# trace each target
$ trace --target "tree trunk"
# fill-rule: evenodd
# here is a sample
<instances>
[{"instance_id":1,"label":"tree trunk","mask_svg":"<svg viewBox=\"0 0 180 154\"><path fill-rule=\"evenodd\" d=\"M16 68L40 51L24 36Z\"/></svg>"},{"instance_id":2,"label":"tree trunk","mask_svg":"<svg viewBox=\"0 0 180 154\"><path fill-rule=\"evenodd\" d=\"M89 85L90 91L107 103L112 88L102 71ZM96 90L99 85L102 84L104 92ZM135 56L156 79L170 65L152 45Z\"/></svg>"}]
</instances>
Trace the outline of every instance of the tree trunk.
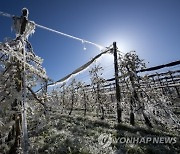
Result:
<instances>
[{"instance_id":1,"label":"tree trunk","mask_svg":"<svg viewBox=\"0 0 180 154\"><path fill-rule=\"evenodd\" d=\"M21 113L18 108L18 104L22 105L21 104L21 102L18 102L18 101L16 98L12 104L12 110L16 111L16 114L14 114L15 123L14 128L15 128L14 131L16 132L12 134L15 134L15 141L13 145L10 149L9 154L20 154L22 153L21 142L21 128L22 120ZM22 81L21 72L20 65L21 64L17 63L17 72L15 81L16 87L17 92L20 92L22 88Z\"/></svg>"},{"instance_id":2,"label":"tree trunk","mask_svg":"<svg viewBox=\"0 0 180 154\"><path fill-rule=\"evenodd\" d=\"M105 113L103 106L101 104L101 109L102 115L101 116L101 120L104 120L105 119L105 115L104 111Z\"/></svg>"},{"instance_id":3,"label":"tree trunk","mask_svg":"<svg viewBox=\"0 0 180 154\"><path fill-rule=\"evenodd\" d=\"M9 152L9 154L22 154L21 141L21 113L17 114L16 113L15 122L15 141Z\"/></svg>"},{"instance_id":4,"label":"tree trunk","mask_svg":"<svg viewBox=\"0 0 180 154\"><path fill-rule=\"evenodd\" d=\"M134 126L135 124L135 119L133 109L133 104L134 102L132 97L131 96L130 105L130 111L131 109L130 114L130 124Z\"/></svg>"},{"instance_id":5,"label":"tree trunk","mask_svg":"<svg viewBox=\"0 0 180 154\"><path fill-rule=\"evenodd\" d=\"M135 125L135 121L134 114L131 110L130 117L130 124L134 126Z\"/></svg>"},{"instance_id":6,"label":"tree trunk","mask_svg":"<svg viewBox=\"0 0 180 154\"><path fill-rule=\"evenodd\" d=\"M145 123L148 127L153 128L152 124L151 124L150 120L147 115L143 112L143 118L144 116Z\"/></svg>"},{"instance_id":7,"label":"tree trunk","mask_svg":"<svg viewBox=\"0 0 180 154\"><path fill-rule=\"evenodd\" d=\"M87 104L85 91L83 89L83 91L84 97L83 95L84 101L84 116L86 116L87 108Z\"/></svg>"},{"instance_id":8,"label":"tree trunk","mask_svg":"<svg viewBox=\"0 0 180 154\"><path fill-rule=\"evenodd\" d=\"M128 66L125 67L127 68L129 75L130 73L130 79L133 91L133 95L131 99L131 100L135 100L134 101L139 103L141 105L142 109L140 110L142 110L142 114L145 121L145 123L147 126L152 128L152 125L149 118L148 117L144 112L144 104L141 103L138 95L135 88L134 77L132 73L132 71L131 73ZM132 120L134 118L133 116ZM131 124L131 121L130 122ZM132 122L133 124L133 121Z\"/></svg>"},{"instance_id":9,"label":"tree trunk","mask_svg":"<svg viewBox=\"0 0 180 154\"><path fill-rule=\"evenodd\" d=\"M70 101L72 101L71 105L71 109L70 110L69 115L71 115L73 110L74 104L74 92L72 92L72 100Z\"/></svg>"}]
</instances>

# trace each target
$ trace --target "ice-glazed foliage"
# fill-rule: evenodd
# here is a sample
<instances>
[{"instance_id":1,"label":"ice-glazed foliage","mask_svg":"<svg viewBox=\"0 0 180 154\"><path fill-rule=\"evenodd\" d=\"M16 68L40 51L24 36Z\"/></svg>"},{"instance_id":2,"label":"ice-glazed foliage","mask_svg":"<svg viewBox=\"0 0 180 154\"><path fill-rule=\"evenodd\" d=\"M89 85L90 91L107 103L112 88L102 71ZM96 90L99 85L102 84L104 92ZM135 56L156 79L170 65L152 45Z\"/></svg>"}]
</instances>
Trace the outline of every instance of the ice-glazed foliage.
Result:
<instances>
[{"instance_id":1,"label":"ice-glazed foliage","mask_svg":"<svg viewBox=\"0 0 180 154\"><path fill-rule=\"evenodd\" d=\"M16 33L16 37L20 36L21 34L20 30L21 31L22 18L20 17L13 17L13 28L12 26L13 29ZM26 39L32 34L35 32L35 23L32 21L27 21L26 27L24 32L23 37L27 38Z\"/></svg>"},{"instance_id":2,"label":"ice-glazed foliage","mask_svg":"<svg viewBox=\"0 0 180 154\"><path fill-rule=\"evenodd\" d=\"M21 127L21 125L25 127L26 123L26 114L24 114L24 110L28 110L30 113L32 108L28 103L33 100L34 104L39 103L43 106L45 106L43 100L36 95L33 91L32 88L36 86L40 82L47 80L46 70L41 66L43 61L40 57L36 56L30 44L27 39L29 35L33 32L35 27L33 23L28 21L26 28L23 35L19 35L19 32L17 28L21 25L18 25L20 18L14 18L15 22L15 26L18 36L15 40L9 39L2 43L0 43L0 100L1 104L0 119L1 123L0 134L1 139L0 142L5 145L7 149L0 148L1 153L5 153L9 150L9 153L21 153L21 149L22 145L20 143L22 142L21 137L22 134L25 134L25 128Z\"/></svg>"},{"instance_id":3,"label":"ice-glazed foliage","mask_svg":"<svg viewBox=\"0 0 180 154\"><path fill-rule=\"evenodd\" d=\"M170 128L175 127L179 127L180 125L180 121L176 115L172 112L171 106L172 102L168 97L163 94L161 90L157 89L155 89L152 85L151 86L152 80L147 77L147 75L141 76L141 77L137 75L137 71L145 68L145 65L144 60L141 60L135 51L127 53L123 56L119 55L119 71L121 75L120 81L124 83L124 86L121 86L123 91L125 91L126 92L122 95L122 99L124 107L124 111L128 114L130 113L130 119L133 113L141 115L142 114L146 122L146 118L144 116L145 114L148 119L149 123L151 121L156 124L160 124L165 126L166 127Z\"/></svg>"},{"instance_id":4,"label":"ice-glazed foliage","mask_svg":"<svg viewBox=\"0 0 180 154\"><path fill-rule=\"evenodd\" d=\"M103 68L99 65L95 65L89 72L91 77L91 81L92 85L101 84L102 84L106 81L105 80L102 76L103 72L102 74Z\"/></svg>"}]
</instances>

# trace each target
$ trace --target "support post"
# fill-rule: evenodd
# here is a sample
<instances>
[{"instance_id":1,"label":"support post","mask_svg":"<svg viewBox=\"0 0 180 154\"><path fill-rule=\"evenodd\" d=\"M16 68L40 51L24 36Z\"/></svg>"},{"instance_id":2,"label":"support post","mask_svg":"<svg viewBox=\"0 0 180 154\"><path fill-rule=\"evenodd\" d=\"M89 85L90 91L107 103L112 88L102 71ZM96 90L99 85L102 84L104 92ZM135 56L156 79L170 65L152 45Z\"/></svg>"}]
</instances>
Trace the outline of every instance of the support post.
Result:
<instances>
[{"instance_id":1,"label":"support post","mask_svg":"<svg viewBox=\"0 0 180 154\"><path fill-rule=\"evenodd\" d=\"M23 51L23 56L24 60L23 67L23 78L22 76L23 84L23 89L22 104L22 133L23 137L22 135L22 140L23 154L28 154L28 138L27 123L27 106L26 97L27 93L26 88L26 70L25 66L26 62L26 50L24 46Z\"/></svg>"},{"instance_id":2,"label":"support post","mask_svg":"<svg viewBox=\"0 0 180 154\"><path fill-rule=\"evenodd\" d=\"M118 123L121 123L122 121L122 110L120 105L121 97L119 82L118 75L118 66L117 53L117 49L116 42L113 42L113 46L114 60L115 77L116 92L117 109L117 117Z\"/></svg>"}]
</instances>

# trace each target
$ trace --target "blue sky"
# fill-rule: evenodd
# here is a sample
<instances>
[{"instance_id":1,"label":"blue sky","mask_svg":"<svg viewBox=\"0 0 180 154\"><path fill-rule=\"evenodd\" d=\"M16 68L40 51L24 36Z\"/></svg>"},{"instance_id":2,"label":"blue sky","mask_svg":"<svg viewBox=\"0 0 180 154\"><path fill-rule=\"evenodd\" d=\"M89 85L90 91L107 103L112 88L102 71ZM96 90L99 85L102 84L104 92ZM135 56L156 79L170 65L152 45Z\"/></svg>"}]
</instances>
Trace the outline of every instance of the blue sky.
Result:
<instances>
[{"instance_id":1,"label":"blue sky","mask_svg":"<svg viewBox=\"0 0 180 154\"><path fill-rule=\"evenodd\" d=\"M30 0L32 1L24 0L1 0L0 5L0 11L1 11L16 15L21 15L21 8L26 7L30 10L29 19L39 24L76 36L105 46L109 46L116 40L119 49L123 52L134 50L147 62L149 62L148 66L152 66L166 63L180 59L180 0L52 0ZM44 59L44 63L43 65L46 69L49 77L55 80L59 79L70 73L77 68L85 63L100 52L96 47L87 44L86 46L87 50L83 51L83 46L81 42L38 28L36 28L36 32L29 39L36 54ZM3 41L4 36L14 38L15 36L14 32L11 32L11 27L12 21L11 19L0 16L0 41ZM112 56L102 57L101 62L105 68L106 74L110 73L107 77L113 76L112 71L113 67ZM88 76L84 75L84 79Z\"/></svg>"}]
</instances>

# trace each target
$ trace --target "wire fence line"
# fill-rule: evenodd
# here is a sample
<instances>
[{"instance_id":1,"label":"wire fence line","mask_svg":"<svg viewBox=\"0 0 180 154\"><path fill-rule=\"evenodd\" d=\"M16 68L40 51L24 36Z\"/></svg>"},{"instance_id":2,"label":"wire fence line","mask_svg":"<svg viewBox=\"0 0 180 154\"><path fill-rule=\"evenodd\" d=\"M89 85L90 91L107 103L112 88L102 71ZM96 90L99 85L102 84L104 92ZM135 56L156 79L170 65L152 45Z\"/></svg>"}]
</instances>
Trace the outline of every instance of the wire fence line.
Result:
<instances>
[{"instance_id":1,"label":"wire fence line","mask_svg":"<svg viewBox=\"0 0 180 154\"><path fill-rule=\"evenodd\" d=\"M90 44L99 48L99 50L102 50L106 48L106 47L103 46L99 44L89 41L85 39L80 38L72 35L61 32L62 31L55 30L51 28L49 28L45 26L35 23L36 26L43 29L47 30L51 32L53 32L60 35L67 37L72 39L77 40L83 43L84 44L85 43ZM12 18L16 15L13 15L0 11L0 15L5 17Z\"/></svg>"},{"instance_id":2,"label":"wire fence line","mask_svg":"<svg viewBox=\"0 0 180 154\"><path fill-rule=\"evenodd\" d=\"M159 89L163 94L168 95L171 97L175 96L176 97L180 97L180 70L178 66L177 69L173 71L169 71L158 73L158 72L151 74L147 75L149 81L148 82L149 86L153 87L155 89ZM116 95L115 94L115 78L111 78L109 79L105 79L105 83L103 87L102 86L103 90L105 87L105 92L107 92L110 94ZM161 66L168 67L175 67L180 65L178 61L174 62L172 62L167 64L161 65L156 66L152 67L139 71L136 72L150 72L155 70L159 71L158 70L164 67ZM127 86L129 86L127 82L126 84L123 79L122 81L123 76L119 76L119 82L121 89L122 87L121 93L126 93ZM148 83L144 83L143 76L139 75L139 83L141 87L142 88L146 88L147 84ZM87 91L91 91L93 89L93 85L89 84L85 84L83 88L87 90ZM79 88L77 87L76 87L77 89ZM169 65L170 64L172 65Z\"/></svg>"}]
</instances>

